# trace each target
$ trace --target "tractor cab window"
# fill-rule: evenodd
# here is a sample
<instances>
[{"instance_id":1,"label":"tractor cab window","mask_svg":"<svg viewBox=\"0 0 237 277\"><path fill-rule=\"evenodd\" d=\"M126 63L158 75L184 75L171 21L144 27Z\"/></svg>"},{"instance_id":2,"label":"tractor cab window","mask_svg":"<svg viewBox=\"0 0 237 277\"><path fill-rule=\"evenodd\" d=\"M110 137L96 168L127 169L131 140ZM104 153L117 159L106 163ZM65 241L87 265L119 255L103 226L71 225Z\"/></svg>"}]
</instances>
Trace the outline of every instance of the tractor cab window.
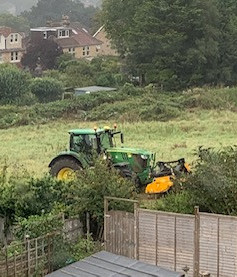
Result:
<instances>
[{"instance_id":1,"label":"tractor cab window","mask_svg":"<svg viewBox=\"0 0 237 277\"><path fill-rule=\"evenodd\" d=\"M92 152L92 151L97 149L97 143L96 136L94 135L90 135L84 134L86 135L72 135L71 138L71 143L70 148L77 152Z\"/></svg>"},{"instance_id":2,"label":"tractor cab window","mask_svg":"<svg viewBox=\"0 0 237 277\"><path fill-rule=\"evenodd\" d=\"M107 149L113 147L113 143L112 138L109 132L104 132L106 133L102 133L100 136L100 141L102 149Z\"/></svg>"}]
</instances>

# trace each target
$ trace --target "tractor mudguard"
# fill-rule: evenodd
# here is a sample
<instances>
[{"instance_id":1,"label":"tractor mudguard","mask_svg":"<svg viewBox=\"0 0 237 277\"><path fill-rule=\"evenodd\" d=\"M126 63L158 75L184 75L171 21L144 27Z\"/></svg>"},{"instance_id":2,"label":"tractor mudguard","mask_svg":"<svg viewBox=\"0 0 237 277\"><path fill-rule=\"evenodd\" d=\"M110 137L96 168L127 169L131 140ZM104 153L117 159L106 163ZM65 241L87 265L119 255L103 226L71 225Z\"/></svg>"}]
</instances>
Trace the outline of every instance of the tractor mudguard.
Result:
<instances>
[{"instance_id":1,"label":"tractor mudguard","mask_svg":"<svg viewBox=\"0 0 237 277\"><path fill-rule=\"evenodd\" d=\"M88 164L82 156L72 151L64 151L66 152L62 152L53 159L50 163L48 167L50 167L59 159L63 157L71 157L75 159L81 164L82 168L86 168L88 165Z\"/></svg>"}]
</instances>

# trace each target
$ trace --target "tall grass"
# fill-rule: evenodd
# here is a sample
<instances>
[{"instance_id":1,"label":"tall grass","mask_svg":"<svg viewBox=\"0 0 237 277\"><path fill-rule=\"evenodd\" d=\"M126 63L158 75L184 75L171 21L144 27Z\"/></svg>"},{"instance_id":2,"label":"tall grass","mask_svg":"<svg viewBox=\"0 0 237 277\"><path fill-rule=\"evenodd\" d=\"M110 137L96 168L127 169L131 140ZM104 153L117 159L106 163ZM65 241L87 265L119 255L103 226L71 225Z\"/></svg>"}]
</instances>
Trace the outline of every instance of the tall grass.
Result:
<instances>
[{"instance_id":1,"label":"tall grass","mask_svg":"<svg viewBox=\"0 0 237 277\"><path fill-rule=\"evenodd\" d=\"M89 122L73 120L58 120L51 123L16 127L5 130L0 130L0 140L1 142L0 155L3 164L5 159L12 173L16 167L26 169L37 176L39 176L48 171L48 165L51 159L59 152L67 148L69 138L67 131L73 128L80 128L109 125L113 125L116 121L119 128L124 132L125 142L125 146L140 148L144 148L157 153L157 160L171 160L185 157L190 163L194 158L194 153L198 146L213 147L219 148L223 146L232 145L236 144L237 130L237 113L229 111L222 111L211 110L207 111L199 111L195 113L184 113L181 117L166 122L152 121L123 122L122 120L118 120Z\"/></svg>"}]
</instances>

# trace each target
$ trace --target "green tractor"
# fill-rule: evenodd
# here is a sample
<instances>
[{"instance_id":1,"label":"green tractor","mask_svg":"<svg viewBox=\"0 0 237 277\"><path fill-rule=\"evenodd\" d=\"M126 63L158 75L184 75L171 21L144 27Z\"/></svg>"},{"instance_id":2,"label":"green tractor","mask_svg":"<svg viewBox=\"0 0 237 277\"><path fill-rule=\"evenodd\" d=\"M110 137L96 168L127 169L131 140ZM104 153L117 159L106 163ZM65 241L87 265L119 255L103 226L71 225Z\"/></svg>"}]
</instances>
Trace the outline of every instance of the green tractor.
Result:
<instances>
[{"instance_id":1,"label":"green tractor","mask_svg":"<svg viewBox=\"0 0 237 277\"><path fill-rule=\"evenodd\" d=\"M104 158L108 160L112 166L120 172L123 177L132 179L139 186L147 185L146 189L146 193L162 193L168 190L173 184L172 179L181 172L188 172L189 168L183 159L176 161L167 163L163 162L156 163L155 154L145 150L121 147L116 147L116 138L119 134L121 143L124 143L123 135L115 126L113 129L108 127L89 129L77 129L69 131L70 137L70 143L69 150L62 152L51 161L49 165L50 169L50 174L60 180L66 180L71 179L74 173L79 170L82 170L93 165L93 152L104 156ZM171 166L174 162L176 166Z\"/></svg>"}]
</instances>

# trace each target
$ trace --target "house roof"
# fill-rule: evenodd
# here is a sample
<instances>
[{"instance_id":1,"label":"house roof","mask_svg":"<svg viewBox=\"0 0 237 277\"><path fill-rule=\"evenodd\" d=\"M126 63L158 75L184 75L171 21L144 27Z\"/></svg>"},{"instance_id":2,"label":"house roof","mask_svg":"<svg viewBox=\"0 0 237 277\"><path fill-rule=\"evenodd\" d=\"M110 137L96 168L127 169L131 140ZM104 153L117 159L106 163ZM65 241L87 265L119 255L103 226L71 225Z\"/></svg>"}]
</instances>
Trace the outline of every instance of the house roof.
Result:
<instances>
[{"instance_id":1,"label":"house roof","mask_svg":"<svg viewBox=\"0 0 237 277\"><path fill-rule=\"evenodd\" d=\"M114 91L118 89L109 87L97 86L89 86L87 87L75 88L75 92L76 96L78 94L84 93L82 92L87 93L97 92L104 91Z\"/></svg>"},{"instance_id":2,"label":"house roof","mask_svg":"<svg viewBox=\"0 0 237 277\"><path fill-rule=\"evenodd\" d=\"M1 33L4 37L8 37L11 33L19 33L17 32L13 29L9 27L4 26L0 26L0 35Z\"/></svg>"},{"instance_id":3,"label":"house roof","mask_svg":"<svg viewBox=\"0 0 237 277\"><path fill-rule=\"evenodd\" d=\"M79 46L83 47L84 46L96 45L100 45L103 43L89 34L89 32L84 28L72 28L72 36L68 38L58 38L57 41L59 45L63 48L66 47L75 46Z\"/></svg>"},{"instance_id":4,"label":"house roof","mask_svg":"<svg viewBox=\"0 0 237 277\"><path fill-rule=\"evenodd\" d=\"M78 262L72 264L64 268L47 275L45 277L83 277L81 276L90 277L130 277L128 276L135 277L184 277L184 274L182 274L168 270L152 265L135 260L103 251L100 252Z\"/></svg>"},{"instance_id":5,"label":"house roof","mask_svg":"<svg viewBox=\"0 0 237 277\"><path fill-rule=\"evenodd\" d=\"M56 32L57 30L64 29L68 29L72 31L72 35L70 37L58 38L57 37L56 41L62 48L75 47L79 47L95 45L100 45L103 43L102 42L91 35L88 31L85 26L78 22L75 22L71 23L67 26L62 26L62 24L60 23L55 23L54 26L48 27L42 27L32 28L31 31L38 32L48 31L52 31Z\"/></svg>"}]
</instances>

